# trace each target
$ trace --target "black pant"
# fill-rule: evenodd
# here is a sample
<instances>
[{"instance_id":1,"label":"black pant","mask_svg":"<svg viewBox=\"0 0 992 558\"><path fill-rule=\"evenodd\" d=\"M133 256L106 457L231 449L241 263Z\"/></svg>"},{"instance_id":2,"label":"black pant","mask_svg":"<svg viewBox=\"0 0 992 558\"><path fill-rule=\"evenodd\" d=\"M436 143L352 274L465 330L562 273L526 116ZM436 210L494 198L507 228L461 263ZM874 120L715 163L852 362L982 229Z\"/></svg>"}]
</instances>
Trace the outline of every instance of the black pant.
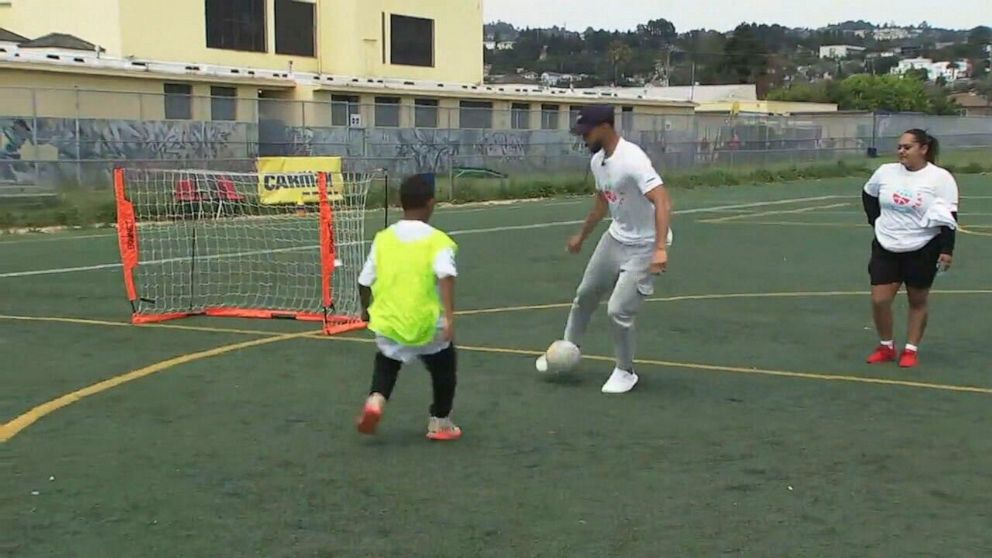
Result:
<instances>
[{"instance_id":1,"label":"black pant","mask_svg":"<svg viewBox=\"0 0 992 558\"><path fill-rule=\"evenodd\" d=\"M451 345L446 349L435 354L422 356L421 360L431 374L433 390L433 402L429 409L432 417L443 418L448 417L451 412L457 382L456 377L457 360L455 346ZM381 393L388 401L398 378L398 374L403 365L400 361L390 359L378 351L375 358L373 377L370 393Z\"/></svg>"},{"instance_id":2,"label":"black pant","mask_svg":"<svg viewBox=\"0 0 992 558\"><path fill-rule=\"evenodd\" d=\"M940 237L936 237L923 247L912 252L897 253L886 250L877 240L873 240L869 270L872 285L879 285L897 283L903 283L909 287L920 289L929 289L934 282L937 270L936 266L941 252Z\"/></svg>"}]
</instances>

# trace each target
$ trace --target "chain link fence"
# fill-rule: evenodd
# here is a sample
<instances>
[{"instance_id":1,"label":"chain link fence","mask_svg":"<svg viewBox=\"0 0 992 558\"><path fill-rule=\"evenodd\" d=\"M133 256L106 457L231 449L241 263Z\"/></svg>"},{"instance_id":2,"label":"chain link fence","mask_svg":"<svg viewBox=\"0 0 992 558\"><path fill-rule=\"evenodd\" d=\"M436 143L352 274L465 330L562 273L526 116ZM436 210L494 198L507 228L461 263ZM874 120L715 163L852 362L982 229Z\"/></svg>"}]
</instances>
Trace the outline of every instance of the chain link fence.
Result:
<instances>
[{"instance_id":1,"label":"chain link fence","mask_svg":"<svg viewBox=\"0 0 992 558\"><path fill-rule=\"evenodd\" d=\"M331 96L324 103L236 97L234 89L215 88L213 97L200 97L182 93L162 94L0 87L0 194L29 194L69 187L108 188L114 165L251 171L257 156L343 156L350 170L382 169L393 175L432 171L453 181L463 176L501 179L585 172L589 155L581 141L568 133L580 107L563 98L557 104L438 100L418 97L375 97ZM747 169L828 162L892 151L902 130L922 127L941 140L946 152L992 149L992 117L929 116L916 114L826 113L786 115L718 114L645 114L637 111L653 109L620 107L617 122L625 137L640 144L663 172L708 168Z\"/></svg>"}]
</instances>

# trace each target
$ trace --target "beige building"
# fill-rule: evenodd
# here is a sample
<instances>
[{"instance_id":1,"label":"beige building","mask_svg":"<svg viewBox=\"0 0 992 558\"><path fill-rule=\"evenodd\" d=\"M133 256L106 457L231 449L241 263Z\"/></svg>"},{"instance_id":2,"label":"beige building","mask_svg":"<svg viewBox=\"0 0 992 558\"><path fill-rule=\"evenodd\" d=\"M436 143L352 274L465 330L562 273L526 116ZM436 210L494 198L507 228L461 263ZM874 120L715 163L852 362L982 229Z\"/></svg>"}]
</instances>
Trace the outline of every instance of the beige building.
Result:
<instances>
[{"instance_id":1,"label":"beige building","mask_svg":"<svg viewBox=\"0 0 992 558\"><path fill-rule=\"evenodd\" d=\"M105 49L107 56L195 64L387 78L427 79L450 82L481 83L483 49L481 0L196 0L19 0L0 4L0 27L32 39L53 32L73 35Z\"/></svg>"},{"instance_id":2,"label":"beige building","mask_svg":"<svg viewBox=\"0 0 992 558\"><path fill-rule=\"evenodd\" d=\"M760 115L780 115L822 113L835 113L839 110L837 104L826 103L750 100L729 100L725 101L713 101L701 103L695 109L697 113L755 114Z\"/></svg>"},{"instance_id":3,"label":"beige building","mask_svg":"<svg viewBox=\"0 0 992 558\"><path fill-rule=\"evenodd\" d=\"M411 127L529 129L568 129L577 109L587 103L616 103L619 117L629 124L634 115L692 114L693 102L655 98L638 91L594 92L530 86L483 86L483 41L481 0L133 0L35 0L0 4L0 74L4 89L0 94L9 114L152 120L222 120L251 122L275 118L289 125L365 127Z\"/></svg>"}]
</instances>

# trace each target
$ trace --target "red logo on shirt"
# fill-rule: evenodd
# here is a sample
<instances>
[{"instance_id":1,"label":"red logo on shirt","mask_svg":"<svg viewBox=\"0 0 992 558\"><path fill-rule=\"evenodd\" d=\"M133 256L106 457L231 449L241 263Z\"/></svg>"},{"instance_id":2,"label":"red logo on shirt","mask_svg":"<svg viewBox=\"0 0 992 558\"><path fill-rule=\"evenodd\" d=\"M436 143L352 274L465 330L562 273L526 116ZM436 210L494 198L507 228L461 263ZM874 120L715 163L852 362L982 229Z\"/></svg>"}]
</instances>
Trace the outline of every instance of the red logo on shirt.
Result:
<instances>
[{"instance_id":1,"label":"red logo on shirt","mask_svg":"<svg viewBox=\"0 0 992 558\"><path fill-rule=\"evenodd\" d=\"M915 193L908 189L900 189L892 194L892 200L894 205L907 208L918 209L923 206L923 197L922 193Z\"/></svg>"},{"instance_id":2,"label":"red logo on shirt","mask_svg":"<svg viewBox=\"0 0 992 558\"><path fill-rule=\"evenodd\" d=\"M617 193L611 190L603 191L603 195L609 203L617 203L621 197Z\"/></svg>"}]
</instances>

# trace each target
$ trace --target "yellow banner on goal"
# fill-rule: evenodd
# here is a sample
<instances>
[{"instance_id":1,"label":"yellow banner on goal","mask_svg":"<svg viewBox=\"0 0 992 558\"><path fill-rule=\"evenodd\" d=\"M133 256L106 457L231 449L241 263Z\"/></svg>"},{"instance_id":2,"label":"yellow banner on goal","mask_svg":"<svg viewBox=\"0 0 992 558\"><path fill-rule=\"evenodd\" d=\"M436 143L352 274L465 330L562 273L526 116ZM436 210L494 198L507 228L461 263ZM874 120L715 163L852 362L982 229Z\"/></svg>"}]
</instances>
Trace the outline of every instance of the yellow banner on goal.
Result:
<instances>
[{"instance_id":1,"label":"yellow banner on goal","mask_svg":"<svg viewBox=\"0 0 992 558\"><path fill-rule=\"evenodd\" d=\"M328 196L331 201L343 199L344 179L342 173L342 157L261 157L256 160L259 177L259 192L261 203L265 205L318 203L319 199L316 173L323 172L328 174Z\"/></svg>"}]
</instances>

